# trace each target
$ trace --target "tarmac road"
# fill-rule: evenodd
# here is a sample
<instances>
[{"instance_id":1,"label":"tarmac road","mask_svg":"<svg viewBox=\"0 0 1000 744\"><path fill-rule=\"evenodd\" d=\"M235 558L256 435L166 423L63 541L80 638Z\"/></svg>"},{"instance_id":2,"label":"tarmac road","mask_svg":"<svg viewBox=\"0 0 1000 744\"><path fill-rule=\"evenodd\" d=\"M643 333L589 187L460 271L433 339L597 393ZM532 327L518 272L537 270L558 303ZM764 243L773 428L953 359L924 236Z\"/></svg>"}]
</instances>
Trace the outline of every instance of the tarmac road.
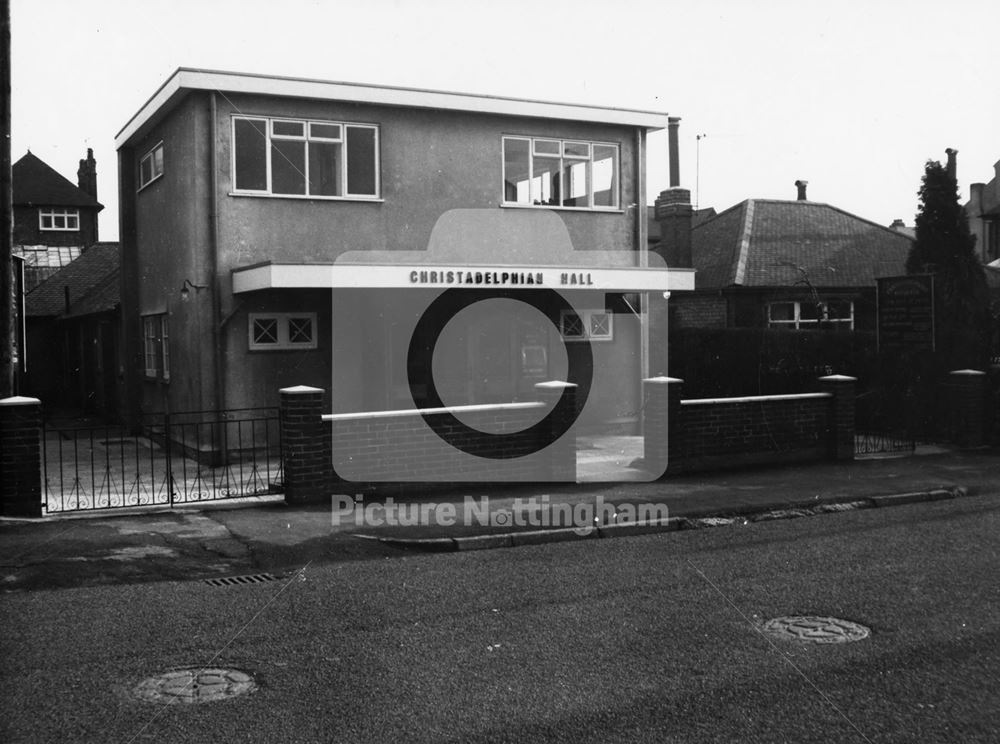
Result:
<instances>
[{"instance_id":1,"label":"tarmac road","mask_svg":"<svg viewBox=\"0 0 1000 744\"><path fill-rule=\"evenodd\" d=\"M2 742L396 742L562 741L751 742L992 742L1000 740L1000 591L998 587L1000 510L994 497L981 497L633 538L581 541L504 550L414 555L393 560L312 564L285 581L216 588L197 580L8 593L0 604ZM260 689L242 697L197 705L161 705L135 700L129 689L148 676L187 665L227 666L253 673ZM870 638L842 645L808 645L762 635L762 621L782 614L830 615L871 627Z\"/></svg>"}]
</instances>

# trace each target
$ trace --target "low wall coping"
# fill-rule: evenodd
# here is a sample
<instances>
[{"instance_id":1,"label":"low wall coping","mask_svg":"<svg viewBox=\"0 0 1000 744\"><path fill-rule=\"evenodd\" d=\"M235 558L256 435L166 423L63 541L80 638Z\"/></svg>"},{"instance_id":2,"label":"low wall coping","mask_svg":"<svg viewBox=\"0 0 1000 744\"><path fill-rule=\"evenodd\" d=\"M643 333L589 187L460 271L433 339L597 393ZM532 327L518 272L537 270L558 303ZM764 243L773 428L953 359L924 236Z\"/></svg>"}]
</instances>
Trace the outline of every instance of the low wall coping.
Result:
<instances>
[{"instance_id":1,"label":"low wall coping","mask_svg":"<svg viewBox=\"0 0 1000 744\"><path fill-rule=\"evenodd\" d=\"M303 385L302 385L279 389L279 393L284 394L292 395L307 394L324 393L324 389Z\"/></svg>"},{"instance_id":2,"label":"low wall coping","mask_svg":"<svg viewBox=\"0 0 1000 744\"><path fill-rule=\"evenodd\" d=\"M38 405L41 403L40 399L22 396L7 397L9 398L0 399L0 406L15 406Z\"/></svg>"},{"instance_id":3,"label":"low wall coping","mask_svg":"<svg viewBox=\"0 0 1000 744\"><path fill-rule=\"evenodd\" d=\"M493 404L481 404L418 409L403 409L387 411L358 412L334 414L325 414L321 417L324 422L328 422L352 420L368 420L372 419L429 415L433 414L493 411L526 410L530 409L545 408L547 404L540 402L521 402L519 403Z\"/></svg>"},{"instance_id":4,"label":"low wall coping","mask_svg":"<svg viewBox=\"0 0 1000 744\"><path fill-rule=\"evenodd\" d=\"M658 377L646 378L642 380L643 383L660 384L683 383L683 379L665 376L656 376Z\"/></svg>"},{"instance_id":5,"label":"low wall coping","mask_svg":"<svg viewBox=\"0 0 1000 744\"><path fill-rule=\"evenodd\" d=\"M734 403L746 403L776 401L798 400L828 398L833 397L831 393L821 392L817 393L791 394L720 398L692 399L681 401L681 405L704 405Z\"/></svg>"},{"instance_id":6,"label":"low wall coping","mask_svg":"<svg viewBox=\"0 0 1000 744\"><path fill-rule=\"evenodd\" d=\"M984 376L987 374L983 371L971 369L963 369L961 370L955 370L950 372L951 375L976 376Z\"/></svg>"},{"instance_id":7,"label":"low wall coping","mask_svg":"<svg viewBox=\"0 0 1000 744\"><path fill-rule=\"evenodd\" d=\"M820 377L819 380L825 382L857 382L857 377L836 374L834 375L829 375Z\"/></svg>"},{"instance_id":8,"label":"low wall coping","mask_svg":"<svg viewBox=\"0 0 1000 744\"><path fill-rule=\"evenodd\" d=\"M578 387L575 383L571 383L564 381L550 381L534 384L534 389L549 390L563 389L570 388L574 388Z\"/></svg>"}]
</instances>

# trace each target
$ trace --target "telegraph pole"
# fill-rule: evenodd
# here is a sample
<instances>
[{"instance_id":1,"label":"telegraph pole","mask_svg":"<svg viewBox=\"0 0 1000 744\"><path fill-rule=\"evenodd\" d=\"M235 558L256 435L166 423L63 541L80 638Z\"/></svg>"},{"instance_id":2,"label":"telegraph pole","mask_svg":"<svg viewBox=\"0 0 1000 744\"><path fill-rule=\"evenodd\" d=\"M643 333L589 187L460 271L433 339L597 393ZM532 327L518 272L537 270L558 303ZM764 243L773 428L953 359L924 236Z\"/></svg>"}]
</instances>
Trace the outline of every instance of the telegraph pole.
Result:
<instances>
[{"instance_id":1,"label":"telegraph pole","mask_svg":"<svg viewBox=\"0 0 1000 744\"><path fill-rule=\"evenodd\" d=\"M0 300L3 304L0 314L0 399L14 395L14 338L15 324L14 319L15 307L12 246L13 234L11 157L11 67L10 0L0 0L0 82L0 116L2 120L3 134L2 152L0 152L0 211L2 215L0 221Z\"/></svg>"}]
</instances>

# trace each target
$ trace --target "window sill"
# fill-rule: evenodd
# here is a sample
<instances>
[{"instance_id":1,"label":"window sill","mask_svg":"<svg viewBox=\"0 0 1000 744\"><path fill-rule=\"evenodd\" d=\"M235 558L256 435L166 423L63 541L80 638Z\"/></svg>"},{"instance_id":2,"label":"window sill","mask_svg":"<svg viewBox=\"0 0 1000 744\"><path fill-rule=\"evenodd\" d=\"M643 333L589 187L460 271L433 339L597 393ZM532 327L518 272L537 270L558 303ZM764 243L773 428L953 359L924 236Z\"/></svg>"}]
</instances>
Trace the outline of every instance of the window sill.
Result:
<instances>
[{"instance_id":1,"label":"window sill","mask_svg":"<svg viewBox=\"0 0 1000 744\"><path fill-rule=\"evenodd\" d=\"M609 214L624 214L625 210L620 208L608 207L591 208L589 207L572 207L549 205L539 205L515 203L501 202L500 207L506 209L521 209L562 211L584 213Z\"/></svg>"},{"instance_id":2,"label":"window sill","mask_svg":"<svg viewBox=\"0 0 1000 744\"><path fill-rule=\"evenodd\" d=\"M384 199L380 197L346 196L342 197L334 196L325 196L282 194L272 194L248 192L231 191L227 193L231 197L246 197L268 199L284 199L314 201L365 203L374 203L379 204L384 203Z\"/></svg>"},{"instance_id":3,"label":"window sill","mask_svg":"<svg viewBox=\"0 0 1000 744\"><path fill-rule=\"evenodd\" d=\"M140 193L145 190L149 187L156 183L163 178L164 174L161 173L146 183L142 185L137 189L136 193Z\"/></svg>"}]
</instances>

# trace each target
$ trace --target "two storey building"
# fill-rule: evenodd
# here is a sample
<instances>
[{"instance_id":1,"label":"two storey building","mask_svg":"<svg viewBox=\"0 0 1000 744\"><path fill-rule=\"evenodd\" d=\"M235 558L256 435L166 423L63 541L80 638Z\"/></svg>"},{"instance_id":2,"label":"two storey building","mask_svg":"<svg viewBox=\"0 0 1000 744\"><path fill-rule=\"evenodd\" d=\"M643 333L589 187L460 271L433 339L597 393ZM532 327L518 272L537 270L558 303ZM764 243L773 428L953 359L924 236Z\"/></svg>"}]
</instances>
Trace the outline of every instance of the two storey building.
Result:
<instances>
[{"instance_id":1,"label":"two storey building","mask_svg":"<svg viewBox=\"0 0 1000 744\"><path fill-rule=\"evenodd\" d=\"M328 389L333 413L525 400L538 380L565 379L589 351L593 372L583 419L590 422L634 421L640 409L640 381L645 372L648 303L671 289L693 288L693 273L669 270L647 251L644 171L646 134L667 126L667 114L473 95L179 68L117 134L121 191L122 297L127 397L132 412L247 408L276 404L281 387L302 384Z\"/></svg>"}]
</instances>

